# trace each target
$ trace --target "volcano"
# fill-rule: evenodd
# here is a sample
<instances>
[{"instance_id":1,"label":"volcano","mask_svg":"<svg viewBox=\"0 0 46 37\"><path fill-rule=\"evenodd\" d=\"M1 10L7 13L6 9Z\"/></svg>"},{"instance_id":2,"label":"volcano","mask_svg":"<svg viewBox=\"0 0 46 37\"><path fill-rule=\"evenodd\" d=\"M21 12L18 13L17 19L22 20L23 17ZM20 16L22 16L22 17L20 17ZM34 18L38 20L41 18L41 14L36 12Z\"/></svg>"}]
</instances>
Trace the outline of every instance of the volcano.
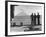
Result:
<instances>
[{"instance_id":1,"label":"volcano","mask_svg":"<svg viewBox=\"0 0 46 37\"><path fill-rule=\"evenodd\" d=\"M20 13L15 16L30 16L28 14L24 12L20 12Z\"/></svg>"}]
</instances>

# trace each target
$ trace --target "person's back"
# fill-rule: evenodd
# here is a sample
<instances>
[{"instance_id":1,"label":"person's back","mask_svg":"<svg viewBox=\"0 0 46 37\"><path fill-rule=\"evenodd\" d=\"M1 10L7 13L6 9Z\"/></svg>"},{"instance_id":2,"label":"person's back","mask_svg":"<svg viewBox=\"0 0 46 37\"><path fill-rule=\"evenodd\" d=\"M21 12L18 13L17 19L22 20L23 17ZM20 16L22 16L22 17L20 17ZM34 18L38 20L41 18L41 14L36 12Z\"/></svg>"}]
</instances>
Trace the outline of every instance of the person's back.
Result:
<instances>
[{"instance_id":1,"label":"person's back","mask_svg":"<svg viewBox=\"0 0 46 37\"><path fill-rule=\"evenodd\" d=\"M36 14L34 12L34 20L33 18L34 21L34 25L36 25Z\"/></svg>"},{"instance_id":2,"label":"person's back","mask_svg":"<svg viewBox=\"0 0 46 37\"><path fill-rule=\"evenodd\" d=\"M38 26L40 23L40 17L39 12L37 16L38 22Z\"/></svg>"}]
</instances>

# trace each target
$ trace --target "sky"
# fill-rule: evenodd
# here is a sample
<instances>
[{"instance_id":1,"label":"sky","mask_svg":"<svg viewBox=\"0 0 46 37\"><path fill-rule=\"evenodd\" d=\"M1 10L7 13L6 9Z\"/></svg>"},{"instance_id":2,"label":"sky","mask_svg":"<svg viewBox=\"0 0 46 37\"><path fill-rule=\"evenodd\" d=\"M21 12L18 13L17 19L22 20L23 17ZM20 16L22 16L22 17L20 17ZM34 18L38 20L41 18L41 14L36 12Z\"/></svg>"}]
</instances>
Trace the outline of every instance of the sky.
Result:
<instances>
[{"instance_id":1,"label":"sky","mask_svg":"<svg viewBox=\"0 0 46 37\"><path fill-rule=\"evenodd\" d=\"M37 16L38 11L41 16L42 8L41 6L29 5L18 5L20 6L15 6L14 9L14 16L17 16L19 14L23 15L21 14L25 13L28 15L31 15L32 13L36 13ZM22 12L23 13L21 13L21 12Z\"/></svg>"}]
</instances>

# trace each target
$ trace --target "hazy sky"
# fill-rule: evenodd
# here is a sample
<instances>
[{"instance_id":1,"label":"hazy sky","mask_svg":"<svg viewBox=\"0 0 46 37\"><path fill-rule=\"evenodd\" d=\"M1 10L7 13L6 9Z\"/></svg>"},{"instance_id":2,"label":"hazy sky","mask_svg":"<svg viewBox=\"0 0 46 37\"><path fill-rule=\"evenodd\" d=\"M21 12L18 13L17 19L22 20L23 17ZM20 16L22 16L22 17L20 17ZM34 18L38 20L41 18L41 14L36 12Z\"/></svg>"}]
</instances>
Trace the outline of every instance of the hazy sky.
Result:
<instances>
[{"instance_id":1,"label":"hazy sky","mask_svg":"<svg viewBox=\"0 0 46 37\"><path fill-rule=\"evenodd\" d=\"M14 7L14 15L16 16L17 15L21 13L21 16L23 13L26 13L27 15L31 15L32 13L36 13L37 14L39 12L40 15L42 11L42 7L41 6L33 6L33 5L20 5L20 6L16 6ZM22 12L22 13L21 12Z\"/></svg>"}]
</instances>

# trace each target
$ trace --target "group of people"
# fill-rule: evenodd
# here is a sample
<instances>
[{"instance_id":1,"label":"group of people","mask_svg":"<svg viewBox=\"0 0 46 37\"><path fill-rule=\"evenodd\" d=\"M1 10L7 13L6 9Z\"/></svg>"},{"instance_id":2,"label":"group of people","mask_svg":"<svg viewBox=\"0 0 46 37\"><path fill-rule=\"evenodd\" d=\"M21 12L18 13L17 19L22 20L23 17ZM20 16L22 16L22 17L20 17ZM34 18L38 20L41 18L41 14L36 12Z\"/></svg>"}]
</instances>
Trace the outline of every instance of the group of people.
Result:
<instances>
[{"instance_id":1,"label":"group of people","mask_svg":"<svg viewBox=\"0 0 46 37\"><path fill-rule=\"evenodd\" d=\"M31 17L31 24L34 25L40 25L40 17L39 12L36 16L35 12L33 16L33 12L30 17ZM36 21L36 19L37 19L37 20ZM37 22L37 23L36 24L36 22Z\"/></svg>"}]
</instances>

